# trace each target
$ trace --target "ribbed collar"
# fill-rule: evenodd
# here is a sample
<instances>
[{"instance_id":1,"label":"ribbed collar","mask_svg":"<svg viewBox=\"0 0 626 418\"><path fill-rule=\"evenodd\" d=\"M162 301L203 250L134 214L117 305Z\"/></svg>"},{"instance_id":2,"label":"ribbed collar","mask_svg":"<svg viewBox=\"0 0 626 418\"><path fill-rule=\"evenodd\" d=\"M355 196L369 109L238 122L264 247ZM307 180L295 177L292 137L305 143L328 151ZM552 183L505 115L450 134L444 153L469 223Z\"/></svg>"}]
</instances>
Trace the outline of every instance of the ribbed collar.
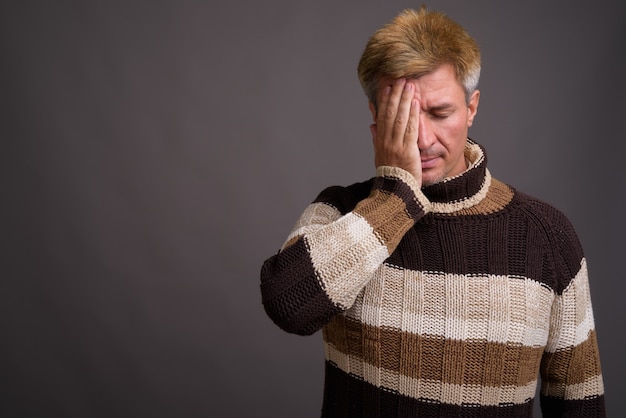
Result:
<instances>
[{"instance_id":1,"label":"ribbed collar","mask_svg":"<svg viewBox=\"0 0 626 418\"><path fill-rule=\"evenodd\" d=\"M472 140L468 138L465 150L465 157L468 162L468 169L462 173L456 176L447 178L438 183L423 188L422 191L431 203L431 212L438 213L452 213L475 205L481 201L486 195L491 183L491 176L487 168L487 161L486 152L484 148Z\"/></svg>"}]
</instances>

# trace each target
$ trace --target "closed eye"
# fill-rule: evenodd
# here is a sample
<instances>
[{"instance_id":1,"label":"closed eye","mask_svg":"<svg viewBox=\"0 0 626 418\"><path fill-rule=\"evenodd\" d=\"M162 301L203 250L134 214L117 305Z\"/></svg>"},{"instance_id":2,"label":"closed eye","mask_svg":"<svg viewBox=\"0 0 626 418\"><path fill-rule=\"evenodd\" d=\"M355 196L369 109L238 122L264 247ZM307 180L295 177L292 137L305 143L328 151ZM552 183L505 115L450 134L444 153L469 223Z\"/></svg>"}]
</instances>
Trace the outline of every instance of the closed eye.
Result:
<instances>
[{"instance_id":1,"label":"closed eye","mask_svg":"<svg viewBox=\"0 0 626 418\"><path fill-rule=\"evenodd\" d=\"M436 119L445 119L450 116L450 113L443 113L431 112L430 114L431 118Z\"/></svg>"},{"instance_id":2,"label":"closed eye","mask_svg":"<svg viewBox=\"0 0 626 418\"><path fill-rule=\"evenodd\" d=\"M455 107L451 104L443 104L443 105L432 107L428 110L430 117L434 119L445 119L454 113Z\"/></svg>"}]
</instances>

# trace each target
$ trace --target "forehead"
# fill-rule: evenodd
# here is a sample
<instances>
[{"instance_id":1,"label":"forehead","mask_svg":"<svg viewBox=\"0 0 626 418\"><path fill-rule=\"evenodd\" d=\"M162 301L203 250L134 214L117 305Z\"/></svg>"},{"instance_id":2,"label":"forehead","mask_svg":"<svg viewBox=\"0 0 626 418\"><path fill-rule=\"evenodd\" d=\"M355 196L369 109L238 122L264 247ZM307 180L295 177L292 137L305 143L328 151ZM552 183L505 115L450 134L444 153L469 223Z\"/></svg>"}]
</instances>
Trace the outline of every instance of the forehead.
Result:
<instances>
[{"instance_id":1,"label":"forehead","mask_svg":"<svg viewBox=\"0 0 626 418\"><path fill-rule=\"evenodd\" d=\"M433 71L417 78L410 78L406 80L415 86L415 96L418 100L423 101L460 100L465 100L465 93L463 87L456 77L456 73L452 65L445 64L438 67ZM388 77L384 77L379 80L378 86L380 94L385 86L392 85L395 79Z\"/></svg>"}]
</instances>

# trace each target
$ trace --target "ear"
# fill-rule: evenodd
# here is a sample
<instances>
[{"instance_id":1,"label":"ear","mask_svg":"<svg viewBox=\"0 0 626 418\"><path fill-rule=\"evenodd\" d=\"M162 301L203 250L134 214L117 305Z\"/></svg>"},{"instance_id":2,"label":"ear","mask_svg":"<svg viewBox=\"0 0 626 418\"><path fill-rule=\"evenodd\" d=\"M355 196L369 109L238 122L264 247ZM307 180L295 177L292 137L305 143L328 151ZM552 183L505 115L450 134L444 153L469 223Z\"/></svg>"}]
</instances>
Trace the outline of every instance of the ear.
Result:
<instances>
[{"instance_id":1,"label":"ear","mask_svg":"<svg viewBox=\"0 0 626 418\"><path fill-rule=\"evenodd\" d=\"M478 108L480 96L480 92L479 90L475 90L472 94L469 101L468 106L468 113L467 126L470 127L472 126L475 115L476 116Z\"/></svg>"},{"instance_id":2,"label":"ear","mask_svg":"<svg viewBox=\"0 0 626 418\"><path fill-rule=\"evenodd\" d=\"M376 114L377 114L375 105L370 101L368 103L370 112L371 112L373 120L376 121Z\"/></svg>"}]
</instances>

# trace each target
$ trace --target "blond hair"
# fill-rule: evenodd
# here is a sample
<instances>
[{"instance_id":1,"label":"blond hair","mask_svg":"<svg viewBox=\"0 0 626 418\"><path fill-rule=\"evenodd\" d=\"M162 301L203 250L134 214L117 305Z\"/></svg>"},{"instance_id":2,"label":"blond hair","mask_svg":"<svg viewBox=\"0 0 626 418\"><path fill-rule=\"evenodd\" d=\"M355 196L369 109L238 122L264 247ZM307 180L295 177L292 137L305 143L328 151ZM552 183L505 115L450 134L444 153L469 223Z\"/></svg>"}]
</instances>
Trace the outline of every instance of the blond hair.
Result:
<instances>
[{"instance_id":1,"label":"blond hair","mask_svg":"<svg viewBox=\"0 0 626 418\"><path fill-rule=\"evenodd\" d=\"M454 67L457 79L464 89L467 101L478 85L481 66L479 48L475 40L457 23L442 13L429 11L423 6L419 11L408 9L402 12L388 24L375 32L369 40L358 64L358 76L366 95L372 103L376 104L378 85L379 80L384 77L396 78L417 78L433 71L443 64L450 64Z\"/></svg>"}]
</instances>

